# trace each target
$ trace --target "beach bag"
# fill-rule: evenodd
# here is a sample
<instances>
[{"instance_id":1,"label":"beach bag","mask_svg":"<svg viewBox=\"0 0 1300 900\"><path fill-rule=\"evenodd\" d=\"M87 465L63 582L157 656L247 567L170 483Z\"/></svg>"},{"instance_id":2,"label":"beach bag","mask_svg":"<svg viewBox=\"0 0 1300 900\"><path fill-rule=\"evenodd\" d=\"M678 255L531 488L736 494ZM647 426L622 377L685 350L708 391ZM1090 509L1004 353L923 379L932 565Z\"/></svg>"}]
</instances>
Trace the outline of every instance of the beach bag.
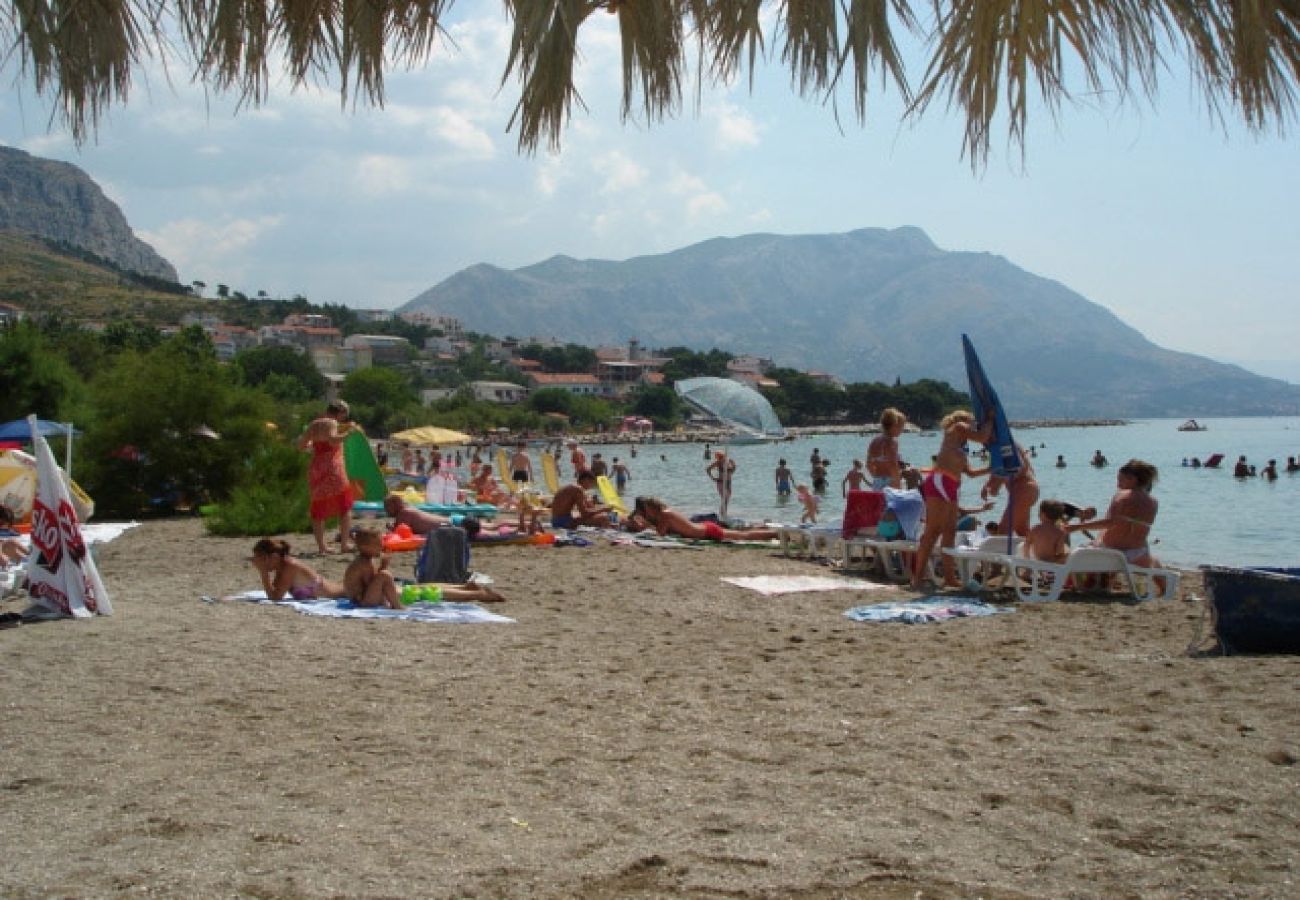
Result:
<instances>
[{"instance_id":1,"label":"beach bag","mask_svg":"<svg viewBox=\"0 0 1300 900\"><path fill-rule=\"evenodd\" d=\"M415 566L415 581L422 584L435 583L463 584L469 580L470 549L466 531L462 527L445 526L429 531L424 546L417 558Z\"/></svg>"}]
</instances>

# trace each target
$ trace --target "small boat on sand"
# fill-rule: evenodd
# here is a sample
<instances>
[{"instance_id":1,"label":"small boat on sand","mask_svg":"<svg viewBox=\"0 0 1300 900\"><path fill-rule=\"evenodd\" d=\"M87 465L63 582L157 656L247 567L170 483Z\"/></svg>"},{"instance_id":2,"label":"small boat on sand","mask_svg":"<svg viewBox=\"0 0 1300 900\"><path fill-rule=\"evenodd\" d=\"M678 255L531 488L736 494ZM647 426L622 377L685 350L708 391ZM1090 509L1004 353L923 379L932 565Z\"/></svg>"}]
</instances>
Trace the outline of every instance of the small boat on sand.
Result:
<instances>
[{"instance_id":1,"label":"small boat on sand","mask_svg":"<svg viewBox=\"0 0 1300 900\"><path fill-rule=\"evenodd\" d=\"M1207 596L1213 616L1215 633L1225 653L1300 653L1300 568L1244 568L1203 565L1202 570Z\"/></svg>"},{"instance_id":2,"label":"small boat on sand","mask_svg":"<svg viewBox=\"0 0 1300 900\"><path fill-rule=\"evenodd\" d=\"M1204 431L1208 430L1208 427L1199 423L1194 419L1188 419L1177 428L1178 431L1188 432L1199 431Z\"/></svg>"}]
</instances>

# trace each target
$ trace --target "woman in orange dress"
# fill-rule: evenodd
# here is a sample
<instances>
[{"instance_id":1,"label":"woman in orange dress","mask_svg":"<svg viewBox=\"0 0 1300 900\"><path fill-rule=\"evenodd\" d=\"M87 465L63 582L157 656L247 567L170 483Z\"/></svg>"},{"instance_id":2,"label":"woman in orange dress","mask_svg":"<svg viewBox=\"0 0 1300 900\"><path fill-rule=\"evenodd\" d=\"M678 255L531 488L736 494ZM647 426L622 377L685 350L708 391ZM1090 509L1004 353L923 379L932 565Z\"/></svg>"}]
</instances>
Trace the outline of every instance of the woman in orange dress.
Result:
<instances>
[{"instance_id":1,"label":"woman in orange dress","mask_svg":"<svg viewBox=\"0 0 1300 900\"><path fill-rule=\"evenodd\" d=\"M298 442L298 448L312 452L308 475L310 498L310 515L314 535L320 554L331 553L326 544L324 533L327 519L339 518L339 532L340 552L351 552L350 535L353 492L346 474L342 449L343 441L358 427L349 421L349 406L341 399L328 404L325 415L312 421L304 431Z\"/></svg>"}]
</instances>

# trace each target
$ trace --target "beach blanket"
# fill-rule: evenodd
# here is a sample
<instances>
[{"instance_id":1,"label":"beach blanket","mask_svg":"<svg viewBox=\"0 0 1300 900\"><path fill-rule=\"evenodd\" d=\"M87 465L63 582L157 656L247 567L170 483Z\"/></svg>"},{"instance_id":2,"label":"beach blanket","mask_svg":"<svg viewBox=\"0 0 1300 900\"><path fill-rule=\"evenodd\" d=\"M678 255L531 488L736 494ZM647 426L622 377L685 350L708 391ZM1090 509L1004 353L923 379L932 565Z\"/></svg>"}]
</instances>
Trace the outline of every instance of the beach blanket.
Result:
<instances>
[{"instance_id":1,"label":"beach blanket","mask_svg":"<svg viewBox=\"0 0 1300 900\"><path fill-rule=\"evenodd\" d=\"M878 583L857 579L821 576L783 575L766 575L758 576L722 577L722 581L769 596L800 592L843 590L877 590L887 586Z\"/></svg>"},{"instance_id":2,"label":"beach blanket","mask_svg":"<svg viewBox=\"0 0 1300 900\"><path fill-rule=\"evenodd\" d=\"M927 597L909 601L893 602L854 607L844 612L845 616L859 622L896 622L910 624L921 624L947 621L955 618L978 617L1015 612L1012 608L993 606L973 598L940 596Z\"/></svg>"},{"instance_id":3,"label":"beach blanket","mask_svg":"<svg viewBox=\"0 0 1300 900\"><path fill-rule=\"evenodd\" d=\"M83 542L88 545L101 544L110 542L132 528L136 527L141 523L134 521L127 522L115 522L81 523L80 528ZM24 533L15 538L24 547L30 549L31 543L30 534Z\"/></svg>"},{"instance_id":4,"label":"beach blanket","mask_svg":"<svg viewBox=\"0 0 1300 900\"><path fill-rule=\"evenodd\" d=\"M516 623L514 619L491 612L476 604L466 602L414 603L400 610L360 607L345 599L325 599L310 601L282 601L273 605L288 607L307 615L354 619L387 619L454 624L477 623ZM271 604L264 591L256 590L221 598L225 600L238 600L262 604ZM203 597L204 601L213 602L211 597Z\"/></svg>"}]
</instances>

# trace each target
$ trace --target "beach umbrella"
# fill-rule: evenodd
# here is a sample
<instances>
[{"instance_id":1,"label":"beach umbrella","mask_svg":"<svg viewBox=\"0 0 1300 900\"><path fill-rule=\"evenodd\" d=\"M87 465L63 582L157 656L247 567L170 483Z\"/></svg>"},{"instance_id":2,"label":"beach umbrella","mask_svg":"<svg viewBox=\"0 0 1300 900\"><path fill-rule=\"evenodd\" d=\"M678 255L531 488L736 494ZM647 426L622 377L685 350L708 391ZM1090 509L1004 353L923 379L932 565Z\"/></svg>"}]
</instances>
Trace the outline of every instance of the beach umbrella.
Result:
<instances>
[{"instance_id":1,"label":"beach umbrella","mask_svg":"<svg viewBox=\"0 0 1300 900\"><path fill-rule=\"evenodd\" d=\"M390 435L390 440L417 445L461 445L471 443L471 436L458 431L436 426L423 426L406 430Z\"/></svg>"},{"instance_id":2,"label":"beach umbrella","mask_svg":"<svg viewBox=\"0 0 1300 900\"><path fill-rule=\"evenodd\" d=\"M1021 460L1005 413L996 392L987 378L979 358L968 336L963 334L962 339L973 413L980 428L991 419L993 423L992 435L986 445L989 452L991 473L1008 479L1008 505L1012 505L1013 483L1010 479L1021 469ZM1014 527L1008 530L1008 553L1010 553L1014 536Z\"/></svg>"},{"instance_id":3,"label":"beach umbrella","mask_svg":"<svg viewBox=\"0 0 1300 900\"><path fill-rule=\"evenodd\" d=\"M685 401L750 437L777 439L784 436L784 429L767 399L751 387L728 379L712 377L696 377L675 382L675 392ZM728 448L724 445L721 476L723 486L731 484L726 472L729 462ZM730 491L724 488L721 493L720 516L726 517Z\"/></svg>"},{"instance_id":4,"label":"beach umbrella","mask_svg":"<svg viewBox=\"0 0 1300 900\"><path fill-rule=\"evenodd\" d=\"M14 440L31 443L34 434L38 433L44 437L67 437L64 470L71 474L72 436L81 434L69 423L60 423L48 420L38 419L33 416L27 418L11 421L0 425L0 441Z\"/></svg>"},{"instance_id":5,"label":"beach umbrella","mask_svg":"<svg viewBox=\"0 0 1300 900\"><path fill-rule=\"evenodd\" d=\"M112 613L111 601L101 580L95 563L85 544L71 494L64 482L48 445L40 432L36 419L33 415L30 419L38 476L37 492L32 511L31 543L33 551L26 564L28 592L37 605L54 612L81 618Z\"/></svg>"},{"instance_id":6,"label":"beach umbrella","mask_svg":"<svg viewBox=\"0 0 1300 900\"><path fill-rule=\"evenodd\" d=\"M674 387L679 396L692 405L717 418L728 425L756 436L775 439L785 437L784 429L769 402L756 390L746 385L728 379L712 377L696 377L676 382Z\"/></svg>"}]
</instances>

